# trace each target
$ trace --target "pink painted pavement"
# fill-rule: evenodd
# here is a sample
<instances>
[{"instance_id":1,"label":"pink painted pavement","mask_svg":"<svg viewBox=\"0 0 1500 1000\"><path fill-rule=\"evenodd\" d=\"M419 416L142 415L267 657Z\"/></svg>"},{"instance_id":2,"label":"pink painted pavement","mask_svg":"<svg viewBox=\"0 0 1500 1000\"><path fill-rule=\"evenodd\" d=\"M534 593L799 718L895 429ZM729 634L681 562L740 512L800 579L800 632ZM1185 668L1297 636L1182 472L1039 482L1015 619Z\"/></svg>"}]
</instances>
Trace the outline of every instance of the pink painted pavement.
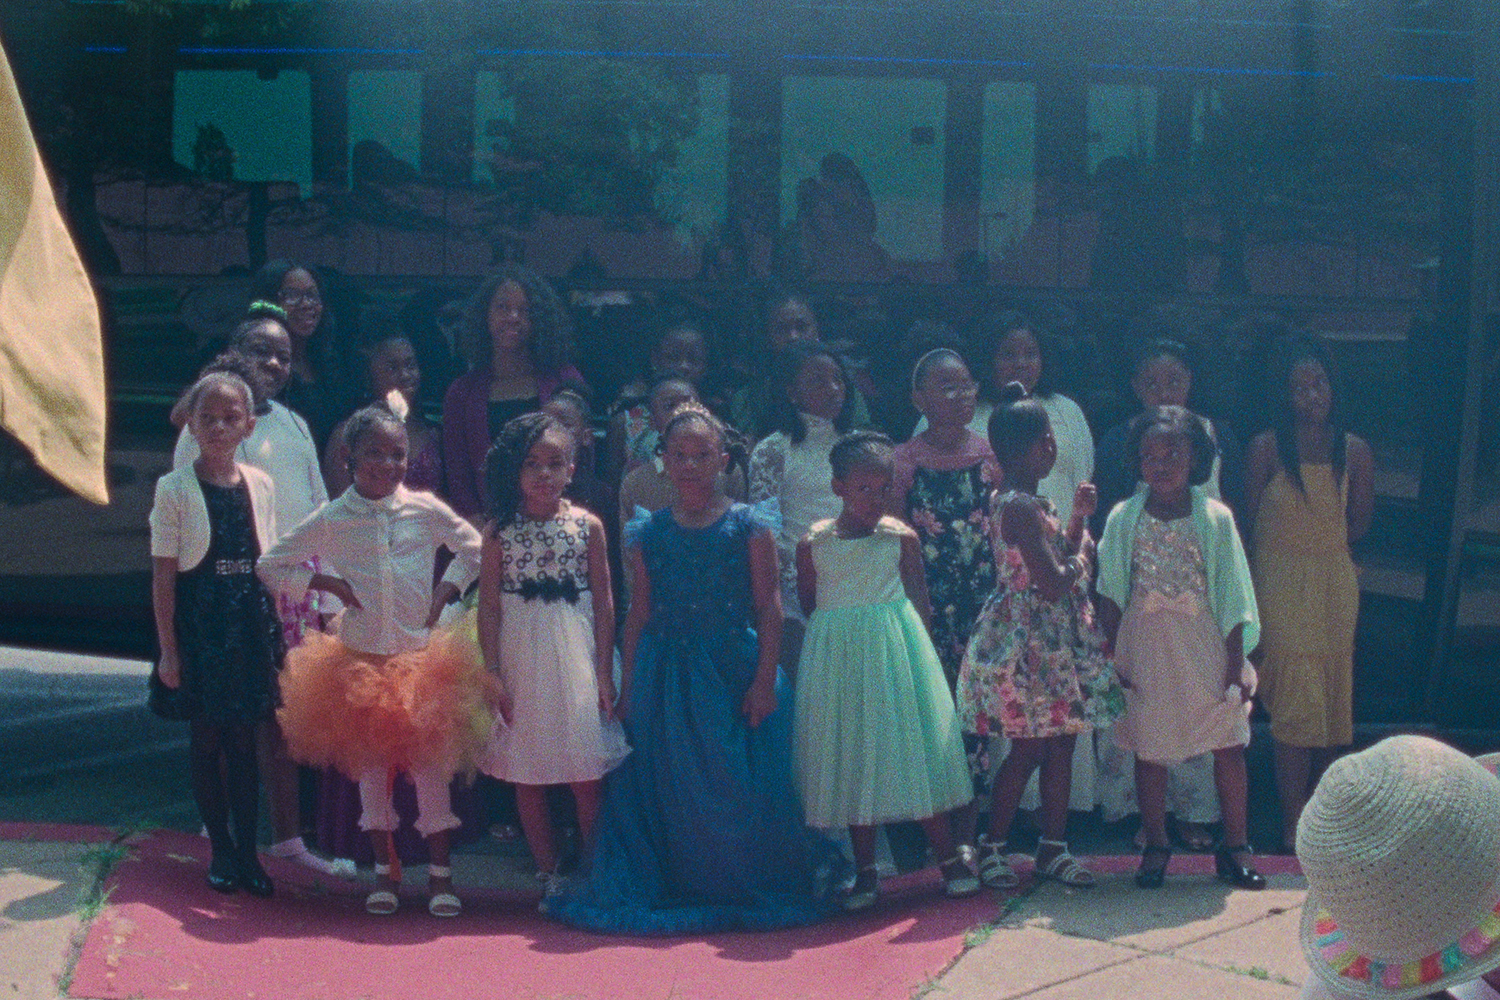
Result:
<instances>
[{"instance_id":1,"label":"pink painted pavement","mask_svg":"<svg viewBox=\"0 0 1500 1000\"><path fill-rule=\"evenodd\" d=\"M659 997L680 1000L904 998L948 966L962 951L966 930L997 918L1000 899L991 893L960 901L945 900L932 873L890 880L880 906L870 913L796 930L665 939L607 937L564 928L535 913L536 898L462 886L466 912L453 921L428 916L419 893L403 896L403 911L391 918L372 918L362 911L364 887L355 884L321 885L291 866L266 859L278 889L274 900L215 894L204 882L206 843L199 837L163 830L135 844L112 878L108 903L90 928L71 984L71 996L97 998L336 1000L343 998L453 1000L561 997L577 1000Z\"/></svg>"}]
</instances>

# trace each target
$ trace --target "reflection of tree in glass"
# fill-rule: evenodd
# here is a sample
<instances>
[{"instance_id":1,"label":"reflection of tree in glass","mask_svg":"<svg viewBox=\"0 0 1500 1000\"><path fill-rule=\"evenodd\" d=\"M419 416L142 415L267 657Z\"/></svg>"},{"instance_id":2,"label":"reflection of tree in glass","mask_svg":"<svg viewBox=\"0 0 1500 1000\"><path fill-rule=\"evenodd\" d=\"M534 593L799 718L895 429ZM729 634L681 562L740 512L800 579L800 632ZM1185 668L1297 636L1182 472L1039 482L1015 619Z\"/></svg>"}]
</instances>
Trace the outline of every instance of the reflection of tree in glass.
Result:
<instances>
[{"instance_id":1,"label":"reflection of tree in glass","mask_svg":"<svg viewBox=\"0 0 1500 1000\"><path fill-rule=\"evenodd\" d=\"M525 226L537 209L558 214L661 220L655 201L655 191L664 171L675 163L681 143L698 128L699 110L696 79L639 61L599 59L552 60L516 60L505 69L505 84L515 103L515 120L491 119L484 128L490 147L476 151L476 157L489 166L512 223Z\"/></svg>"}]
</instances>

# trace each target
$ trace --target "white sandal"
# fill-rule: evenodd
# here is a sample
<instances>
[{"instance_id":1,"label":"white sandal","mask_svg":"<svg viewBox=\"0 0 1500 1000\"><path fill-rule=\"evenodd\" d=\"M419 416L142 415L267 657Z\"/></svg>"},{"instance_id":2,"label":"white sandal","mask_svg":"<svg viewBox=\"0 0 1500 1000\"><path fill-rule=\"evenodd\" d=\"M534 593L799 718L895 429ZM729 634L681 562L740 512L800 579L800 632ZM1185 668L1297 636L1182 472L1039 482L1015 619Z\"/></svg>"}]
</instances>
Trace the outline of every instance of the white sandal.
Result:
<instances>
[{"instance_id":1,"label":"white sandal","mask_svg":"<svg viewBox=\"0 0 1500 1000\"><path fill-rule=\"evenodd\" d=\"M988 840L988 836L980 836L979 841L980 852L978 870L980 883L989 888L1003 890L1016 889L1020 884L1019 877L1010 864L1004 852L1005 843Z\"/></svg>"},{"instance_id":2,"label":"white sandal","mask_svg":"<svg viewBox=\"0 0 1500 1000\"><path fill-rule=\"evenodd\" d=\"M1077 888L1090 888L1096 885L1095 875L1081 864L1077 858L1069 852L1066 842L1039 838L1039 846L1061 847L1061 851L1044 865L1037 864L1036 873L1038 877L1053 879L1067 886Z\"/></svg>"},{"instance_id":3,"label":"white sandal","mask_svg":"<svg viewBox=\"0 0 1500 1000\"><path fill-rule=\"evenodd\" d=\"M384 888L379 888L369 893L365 900L364 906L367 913L372 915L385 916L394 914L399 909L399 898L395 892ZM376 877L389 876L391 872L391 865L378 863L374 866Z\"/></svg>"},{"instance_id":4,"label":"white sandal","mask_svg":"<svg viewBox=\"0 0 1500 1000\"><path fill-rule=\"evenodd\" d=\"M429 899L428 910L432 916L444 918L457 917L462 911L462 904L460 899L450 891L435 892ZM449 866L429 865L429 879L451 879L452 872Z\"/></svg>"}]
</instances>

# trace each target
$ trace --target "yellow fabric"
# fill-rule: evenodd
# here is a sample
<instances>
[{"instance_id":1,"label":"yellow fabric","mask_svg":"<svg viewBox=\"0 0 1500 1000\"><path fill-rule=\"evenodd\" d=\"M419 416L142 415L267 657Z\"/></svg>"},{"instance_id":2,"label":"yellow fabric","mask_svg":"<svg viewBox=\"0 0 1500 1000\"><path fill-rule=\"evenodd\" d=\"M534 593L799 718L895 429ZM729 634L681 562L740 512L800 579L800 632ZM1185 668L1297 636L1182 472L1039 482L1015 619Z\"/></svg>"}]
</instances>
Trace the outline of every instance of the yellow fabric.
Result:
<instances>
[{"instance_id":1,"label":"yellow fabric","mask_svg":"<svg viewBox=\"0 0 1500 1000\"><path fill-rule=\"evenodd\" d=\"M8 60L0 49L0 422L29 450L44 469L68 487L96 503L108 503L105 469L105 381L98 310L92 288L59 212L24 113Z\"/></svg>"},{"instance_id":2,"label":"yellow fabric","mask_svg":"<svg viewBox=\"0 0 1500 1000\"><path fill-rule=\"evenodd\" d=\"M1305 496L1282 470L1277 471L1263 493L1257 515L1252 569L1262 628L1261 697L1272 719L1272 737L1281 743L1302 747L1331 747L1352 743L1352 688L1354 636L1359 600L1356 572L1348 550L1346 521L1347 481L1337 483L1330 465L1302 464L1301 473L1306 491Z\"/></svg>"}]
</instances>

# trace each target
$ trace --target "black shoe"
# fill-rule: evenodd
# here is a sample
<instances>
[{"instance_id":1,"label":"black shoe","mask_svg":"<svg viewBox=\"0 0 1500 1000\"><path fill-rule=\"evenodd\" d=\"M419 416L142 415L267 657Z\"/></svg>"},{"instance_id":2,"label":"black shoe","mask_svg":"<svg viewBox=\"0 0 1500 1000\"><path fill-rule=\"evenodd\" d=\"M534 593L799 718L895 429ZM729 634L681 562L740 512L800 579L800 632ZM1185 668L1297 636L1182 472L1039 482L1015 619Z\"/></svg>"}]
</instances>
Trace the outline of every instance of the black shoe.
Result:
<instances>
[{"instance_id":1,"label":"black shoe","mask_svg":"<svg viewBox=\"0 0 1500 1000\"><path fill-rule=\"evenodd\" d=\"M263 898L272 897L274 890L274 884L259 862L257 856L253 853L247 857L238 858L237 868L240 884L249 894Z\"/></svg>"},{"instance_id":2,"label":"black shoe","mask_svg":"<svg viewBox=\"0 0 1500 1000\"><path fill-rule=\"evenodd\" d=\"M1251 852L1247 844L1232 847L1222 846L1215 851L1216 874L1219 880L1243 889L1252 890L1266 889L1267 881L1255 868L1236 860L1235 854L1247 854Z\"/></svg>"},{"instance_id":3,"label":"black shoe","mask_svg":"<svg viewBox=\"0 0 1500 1000\"><path fill-rule=\"evenodd\" d=\"M1138 887L1144 889L1157 889L1163 887L1165 874L1173 850L1167 846L1148 845L1142 851L1141 864L1135 876L1135 881Z\"/></svg>"},{"instance_id":4,"label":"black shoe","mask_svg":"<svg viewBox=\"0 0 1500 1000\"><path fill-rule=\"evenodd\" d=\"M238 868L232 853L222 850L213 852L207 875L208 885L217 892L231 894L237 891L241 884Z\"/></svg>"}]
</instances>

